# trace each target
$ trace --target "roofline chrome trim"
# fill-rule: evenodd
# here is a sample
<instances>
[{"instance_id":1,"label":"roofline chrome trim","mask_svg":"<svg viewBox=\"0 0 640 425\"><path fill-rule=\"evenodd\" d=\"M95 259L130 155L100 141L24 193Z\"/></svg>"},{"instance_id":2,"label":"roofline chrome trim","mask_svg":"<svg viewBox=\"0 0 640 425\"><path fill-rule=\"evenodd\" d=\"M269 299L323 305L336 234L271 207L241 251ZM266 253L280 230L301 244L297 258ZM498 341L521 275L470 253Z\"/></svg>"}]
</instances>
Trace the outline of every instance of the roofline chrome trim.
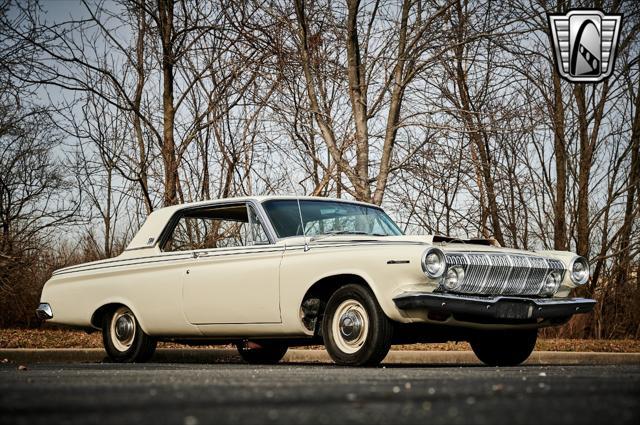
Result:
<instances>
[{"instance_id":1,"label":"roofline chrome trim","mask_svg":"<svg viewBox=\"0 0 640 425\"><path fill-rule=\"evenodd\" d=\"M205 204L184 207L176 210L167 221L164 227L160 232L153 245L148 247L157 247L162 252L168 252L162 250L162 246L166 241L168 230L174 228L178 219L187 211L203 209L228 205L251 205L259 216L263 227L269 239L270 245L273 245L278 241L275 233L268 218L265 222L266 215L260 203L254 199L242 200L231 200L223 199L221 200L215 200Z\"/></svg>"},{"instance_id":2,"label":"roofline chrome trim","mask_svg":"<svg viewBox=\"0 0 640 425\"><path fill-rule=\"evenodd\" d=\"M271 244L277 243L279 241L287 238L279 238L274 228L268 215L264 209L262 203L275 200L306 200L316 202L339 202L346 203L374 208L386 213L381 206L365 202L338 198L301 196L256 196L252 197L224 198L211 200L194 202L181 204L157 209L155 212L165 209L172 209L173 211L164 226L160 231L151 245L136 246L131 248L126 248L124 252L146 249L151 249L160 246L161 240L168 225L171 224L175 216L186 210L213 207L229 204L250 204L256 209L257 213L261 220Z\"/></svg>"}]
</instances>

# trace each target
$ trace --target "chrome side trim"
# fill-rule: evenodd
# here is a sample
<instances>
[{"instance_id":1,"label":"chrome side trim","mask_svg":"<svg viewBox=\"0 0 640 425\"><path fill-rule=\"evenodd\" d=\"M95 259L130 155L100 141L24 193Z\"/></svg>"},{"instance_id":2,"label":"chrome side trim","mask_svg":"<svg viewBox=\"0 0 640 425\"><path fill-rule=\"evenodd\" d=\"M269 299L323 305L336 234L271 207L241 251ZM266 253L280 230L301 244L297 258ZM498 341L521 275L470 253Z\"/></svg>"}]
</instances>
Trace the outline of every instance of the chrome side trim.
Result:
<instances>
[{"instance_id":1,"label":"chrome side trim","mask_svg":"<svg viewBox=\"0 0 640 425\"><path fill-rule=\"evenodd\" d=\"M285 246L269 245L255 245L246 247L209 249L186 251L180 251L175 254L169 252L147 257L137 257L121 259L116 259L98 264L93 264L87 263L78 265L71 268L58 270L53 273L53 276L61 275L71 273L76 273L108 269L116 267L141 266L154 263L173 262L185 260L192 260L203 252L207 252L206 257L221 257L233 255L244 255L260 253L282 252L285 250Z\"/></svg>"},{"instance_id":2,"label":"chrome side trim","mask_svg":"<svg viewBox=\"0 0 640 425\"><path fill-rule=\"evenodd\" d=\"M147 256L124 258L116 257L110 260L100 262L99 264L85 263L56 270L51 274L54 276L72 273L90 271L122 266L139 265L170 261L188 260L192 259L194 251L176 251L174 252L164 252L157 254ZM303 249L305 245L279 245L271 244L269 245L258 245L243 247L209 249L209 257L258 252L275 252L287 250ZM352 247L356 247L360 245L378 245L382 246L395 245L427 245L423 242L411 242L397 241L364 240L360 241L329 241L313 242L313 249ZM238 251L250 251L252 252L235 252Z\"/></svg>"}]
</instances>

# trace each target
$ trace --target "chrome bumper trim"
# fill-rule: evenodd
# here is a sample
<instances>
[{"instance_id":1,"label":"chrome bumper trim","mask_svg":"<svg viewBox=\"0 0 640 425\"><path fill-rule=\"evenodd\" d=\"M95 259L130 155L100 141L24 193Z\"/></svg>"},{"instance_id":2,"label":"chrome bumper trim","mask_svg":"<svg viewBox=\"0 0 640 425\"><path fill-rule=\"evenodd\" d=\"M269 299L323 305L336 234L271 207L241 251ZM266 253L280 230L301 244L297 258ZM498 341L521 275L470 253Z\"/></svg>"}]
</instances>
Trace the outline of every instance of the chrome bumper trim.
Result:
<instances>
[{"instance_id":1,"label":"chrome bumper trim","mask_svg":"<svg viewBox=\"0 0 640 425\"><path fill-rule=\"evenodd\" d=\"M420 309L447 314L510 320L521 320L567 318L575 314L587 313L593 310L596 300L581 298L533 298L498 296L491 296L487 297L429 293L421 292L410 292L397 296L393 300L397 307L404 310Z\"/></svg>"},{"instance_id":2,"label":"chrome bumper trim","mask_svg":"<svg viewBox=\"0 0 640 425\"><path fill-rule=\"evenodd\" d=\"M53 318L53 313L51 307L48 303L40 303L37 309L36 310L36 316L41 320L48 320Z\"/></svg>"}]
</instances>

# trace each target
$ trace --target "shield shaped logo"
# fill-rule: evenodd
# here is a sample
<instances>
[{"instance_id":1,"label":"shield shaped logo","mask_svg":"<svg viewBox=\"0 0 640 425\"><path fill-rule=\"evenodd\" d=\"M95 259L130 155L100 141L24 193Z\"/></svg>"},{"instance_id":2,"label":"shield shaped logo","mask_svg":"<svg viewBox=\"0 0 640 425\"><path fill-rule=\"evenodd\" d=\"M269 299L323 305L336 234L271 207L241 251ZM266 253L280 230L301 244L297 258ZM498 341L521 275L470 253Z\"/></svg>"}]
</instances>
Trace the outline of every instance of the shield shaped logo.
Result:
<instances>
[{"instance_id":1,"label":"shield shaped logo","mask_svg":"<svg viewBox=\"0 0 640 425\"><path fill-rule=\"evenodd\" d=\"M598 10L570 10L565 15L549 14L548 18L553 41L558 71L562 77L571 82L599 82L609 77L613 71L622 16L618 14L606 15Z\"/></svg>"}]
</instances>

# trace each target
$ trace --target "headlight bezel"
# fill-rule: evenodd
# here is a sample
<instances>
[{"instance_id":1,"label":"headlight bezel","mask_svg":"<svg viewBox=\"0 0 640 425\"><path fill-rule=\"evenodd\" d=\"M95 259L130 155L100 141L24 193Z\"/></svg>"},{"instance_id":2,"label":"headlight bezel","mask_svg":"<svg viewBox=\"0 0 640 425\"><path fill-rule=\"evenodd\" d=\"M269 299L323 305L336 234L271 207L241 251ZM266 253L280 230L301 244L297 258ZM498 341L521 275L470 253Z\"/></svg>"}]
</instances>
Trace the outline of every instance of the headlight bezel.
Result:
<instances>
[{"instance_id":1,"label":"headlight bezel","mask_svg":"<svg viewBox=\"0 0 640 425\"><path fill-rule=\"evenodd\" d=\"M542 288L539 295L546 296L553 296L559 289L562 283L562 273L557 270L551 270L546 276L544 280ZM547 287L550 278L554 278L553 286Z\"/></svg>"},{"instance_id":2,"label":"headlight bezel","mask_svg":"<svg viewBox=\"0 0 640 425\"><path fill-rule=\"evenodd\" d=\"M446 271L447 267L446 262L446 258L444 252L440 249L435 247L431 247L424 252L421 259L421 265L423 273L428 277L432 279L439 279L443 276ZM440 266L438 270L434 272L430 271L429 266L427 263L427 259L430 254L436 254L438 257L440 262Z\"/></svg>"},{"instance_id":3,"label":"headlight bezel","mask_svg":"<svg viewBox=\"0 0 640 425\"><path fill-rule=\"evenodd\" d=\"M445 290L450 292L454 292L461 288L464 278L465 272L464 267L459 265L455 265L447 268L446 272L443 276L441 285ZM450 282L450 278L449 273L454 272L456 281L455 285L451 286L448 285L448 282Z\"/></svg>"},{"instance_id":4,"label":"headlight bezel","mask_svg":"<svg viewBox=\"0 0 640 425\"><path fill-rule=\"evenodd\" d=\"M580 286L585 285L589 281L590 277L590 273L589 264L585 257L579 256L574 256L571 261L568 270L571 282L576 286ZM581 279L577 279L574 275L574 268L577 263L583 265L584 267L585 276Z\"/></svg>"}]
</instances>

